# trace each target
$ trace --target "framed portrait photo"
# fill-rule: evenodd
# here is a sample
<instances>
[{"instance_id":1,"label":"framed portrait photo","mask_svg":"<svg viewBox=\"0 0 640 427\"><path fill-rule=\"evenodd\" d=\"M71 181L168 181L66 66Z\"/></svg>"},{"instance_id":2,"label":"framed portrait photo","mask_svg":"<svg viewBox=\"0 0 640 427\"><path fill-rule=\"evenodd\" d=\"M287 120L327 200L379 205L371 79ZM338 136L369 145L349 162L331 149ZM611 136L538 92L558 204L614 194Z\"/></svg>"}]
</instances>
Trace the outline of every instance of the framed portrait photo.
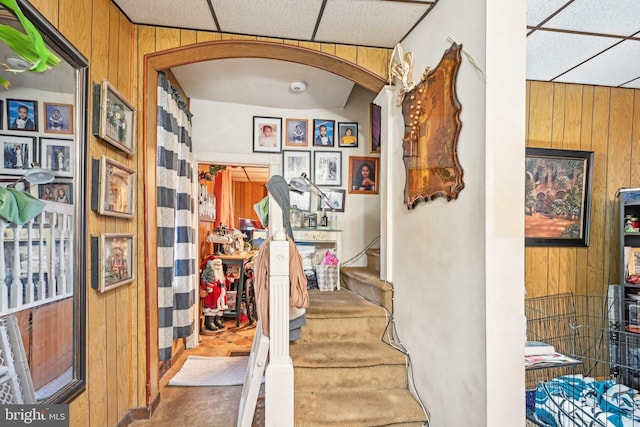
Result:
<instances>
[{"instance_id":1,"label":"framed portrait photo","mask_svg":"<svg viewBox=\"0 0 640 427\"><path fill-rule=\"evenodd\" d=\"M344 212L345 201L346 191L343 189L330 189L322 191L326 194L330 201L331 204L318 195L317 210L320 211L324 209L327 211Z\"/></svg>"},{"instance_id":2,"label":"framed portrait photo","mask_svg":"<svg viewBox=\"0 0 640 427\"><path fill-rule=\"evenodd\" d=\"M92 250L93 258L92 287L100 292L105 292L131 282L134 280L135 260L134 234L128 233L106 233L96 237L92 237Z\"/></svg>"},{"instance_id":3,"label":"framed portrait photo","mask_svg":"<svg viewBox=\"0 0 640 427\"><path fill-rule=\"evenodd\" d=\"M38 185L38 198L47 201L52 201L67 204L73 204L73 184L70 182L54 182Z\"/></svg>"},{"instance_id":4,"label":"framed portrait photo","mask_svg":"<svg viewBox=\"0 0 640 427\"><path fill-rule=\"evenodd\" d=\"M379 167L379 158L375 157L357 157L351 156L349 159L349 193L360 194L378 194L378 185L377 183Z\"/></svg>"},{"instance_id":5,"label":"framed portrait photo","mask_svg":"<svg viewBox=\"0 0 640 427\"><path fill-rule=\"evenodd\" d=\"M253 152L279 153L282 149L282 118L269 117L253 116Z\"/></svg>"},{"instance_id":6,"label":"framed portrait photo","mask_svg":"<svg viewBox=\"0 0 640 427\"><path fill-rule=\"evenodd\" d=\"M589 247L589 237L591 202L592 168L594 153L589 151L581 151L535 148L526 148L525 165L525 246L552 246Z\"/></svg>"},{"instance_id":7,"label":"framed portrait photo","mask_svg":"<svg viewBox=\"0 0 640 427\"><path fill-rule=\"evenodd\" d=\"M94 83L93 127L93 134L131 156L135 154L136 130L136 111L132 104L126 100L126 98L116 90L114 86L105 79L100 83Z\"/></svg>"},{"instance_id":8,"label":"framed portrait photo","mask_svg":"<svg viewBox=\"0 0 640 427\"><path fill-rule=\"evenodd\" d=\"M341 164L342 155L342 151L314 151L314 184L320 186L341 186L342 182L342 162Z\"/></svg>"},{"instance_id":9,"label":"framed portrait photo","mask_svg":"<svg viewBox=\"0 0 640 427\"><path fill-rule=\"evenodd\" d=\"M40 162L41 166L52 171L56 176L65 177L73 177L74 167L75 169L74 158L74 140L42 137L40 139Z\"/></svg>"},{"instance_id":10,"label":"framed portrait photo","mask_svg":"<svg viewBox=\"0 0 640 427\"><path fill-rule=\"evenodd\" d=\"M381 107L374 103L370 103L370 144L369 151L372 153L379 153L381 150Z\"/></svg>"},{"instance_id":11,"label":"framed portrait photo","mask_svg":"<svg viewBox=\"0 0 640 427\"><path fill-rule=\"evenodd\" d=\"M311 177L311 152L307 150L283 150L283 178L288 182L295 177L300 177L302 173L306 173L307 177Z\"/></svg>"},{"instance_id":12,"label":"framed portrait photo","mask_svg":"<svg viewBox=\"0 0 640 427\"><path fill-rule=\"evenodd\" d=\"M33 100L7 99L6 102L8 126L6 127L10 130L25 131L38 132L38 101Z\"/></svg>"},{"instance_id":13,"label":"framed portrait photo","mask_svg":"<svg viewBox=\"0 0 640 427\"><path fill-rule=\"evenodd\" d=\"M17 175L22 175L26 170L31 168L34 161L35 163L36 137L31 137L8 135L0 135L0 144L2 148L2 166L0 169L0 174Z\"/></svg>"},{"instance_id":14,"label":"framed portrait photo","mask_svg":"<svg viewBox=\"0 0 640 427\"><path fill-rule=\"evenodd\" d=\"M335 120L314 119L313 122L314 131L313 142L313 146L324 147L334 147Z\"/></svg>"},{"instance_id":15,"label":"framed portrait photo","mask_svg":"<svg viewBox=\"0 0 640 427\"><path fill-rule=\"evenodd\" d=\"M45 127L45 132L48 133L69 134L73 134L73 105L69 104L49 103L44 101Z\"/></svg>"},{"instance_id":16,"label":"framed portrait photo","mask_svg":"<svg viewBox=\"0 0 640 427\"><path fill-rule=\"evenodd\" d=\"M97 209L98 213L102 215L128 218L132 218L134 214L135 200L135 180L136 174L133 170L122 164L106 156L102 156L99 162L98 170L99 178L99 187L97 193L98 198Z\"/></svg>"},{"instance_id":17,"label":"framed portrait photo","mask_svg":"<svg viewBox=\"0 0 640 427\"><path fill-rule=\"evenodd\" d=\"M358 123L354 122L338 122L339 147L358 147Z\"/></svg>"},{"instance_id":18,"label":"framed portrait photo","mask_svg":"<svg viewBox=\"0 0 640 427\"><path fill-rule=\"evenodd\" d=\"M286 129L287 133L286 142L286 146L299 147L308 147L308 120L304 119L289 119L289 117L286 121Z\"/></svg>"}]
</instances>

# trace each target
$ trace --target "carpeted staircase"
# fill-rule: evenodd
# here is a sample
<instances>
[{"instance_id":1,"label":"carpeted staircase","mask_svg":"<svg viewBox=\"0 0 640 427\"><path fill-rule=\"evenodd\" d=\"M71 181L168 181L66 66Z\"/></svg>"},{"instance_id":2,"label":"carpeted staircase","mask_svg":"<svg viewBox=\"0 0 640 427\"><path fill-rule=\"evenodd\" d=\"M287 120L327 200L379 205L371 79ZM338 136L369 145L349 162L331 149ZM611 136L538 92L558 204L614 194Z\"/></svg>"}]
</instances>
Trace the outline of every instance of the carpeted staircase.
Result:
<instances>
[{"instance_id":1,"label":"carpeted staircase","mask_svg":"<svg viewBox=\"0 0 640 427\"><path fill-rule=\"evenodd\" d=\"M350 286L351 272L359 267L341 268L343 283L350 288L332 292L310 291L310 304L307 310L307 324L303 327L300 340L290 345L290 354L294 364L295 380L295 427L302 427L371 427L375 426L420 427L425 423L427 418L420 404L408 388L407 360L403 353L382 341L389 319L386 309L387 294L379 289L367 290L362 275L358 276L358 291ZM374 295L382 297L375 304L359 296L360 291L368 298ZM391 308L391 285L384 283L388 288L388 307ZM370 286L378 288L380 283L375 273L375 281Z\"/></svg>"}]
</instances>

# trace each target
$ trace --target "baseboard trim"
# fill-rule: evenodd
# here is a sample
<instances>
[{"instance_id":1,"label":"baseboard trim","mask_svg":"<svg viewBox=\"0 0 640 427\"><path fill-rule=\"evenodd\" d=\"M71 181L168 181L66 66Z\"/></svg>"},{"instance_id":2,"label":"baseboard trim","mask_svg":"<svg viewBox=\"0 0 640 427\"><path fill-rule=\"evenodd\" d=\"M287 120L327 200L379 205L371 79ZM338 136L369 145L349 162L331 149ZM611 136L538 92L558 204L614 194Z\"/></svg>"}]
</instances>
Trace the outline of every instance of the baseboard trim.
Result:
<instances>
[{"instance_id":1,"label":"baseboard trim","mask_svg":"<svg viewBox=\"0 0 640 427\"><path fill-rule=\"evenodd\" d=\"M160 402L160 394L158 393L155 398L151 403L150 407L138 407L129 409L128 411L122 418L116 427L126 427L130 425L137 420L149 419L154 412L157 408Z\"/></svg>"}]
</instances>

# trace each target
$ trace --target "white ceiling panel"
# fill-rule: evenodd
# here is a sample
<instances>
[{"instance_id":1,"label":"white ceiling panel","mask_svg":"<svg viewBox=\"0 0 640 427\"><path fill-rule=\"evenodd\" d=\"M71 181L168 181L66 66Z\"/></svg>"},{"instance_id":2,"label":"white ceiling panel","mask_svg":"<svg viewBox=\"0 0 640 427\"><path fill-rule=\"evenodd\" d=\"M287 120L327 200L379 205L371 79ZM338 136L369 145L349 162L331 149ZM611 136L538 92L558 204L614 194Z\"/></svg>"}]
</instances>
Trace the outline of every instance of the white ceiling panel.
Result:
<instances>
[{"instance_id":1,"label":"white ceiling panel","mask_svg":"<svg viewBox=\"0 0 640 427\"><path fill-rule=\"evenodd\" d=\"M613 1L593 0L577 0L572 3L561 12L546 23L544 27L553 28L558 28L575 31L586 32L593 32L613 35L628 36L640 31L640 0L617 0Z\"/></svg>"},{"instance_id":2,"label":"white ceiling panel","mask_svg":"<svg viewBox=\"0 0 640 427\"><path fill-rule=\"evenodd\" d=\"M556 81L589 84L596 84L616 87L640 76L640 41L626 41L610 49L588 62L570 71L561 77Z\"/></svg>"},{"instance_id":3,"label":"white ceiling panel","mask_svg":"<svg viewBox=\"0 0 640 427\"><path fill-rule=\"evenodd\" d=\"M329 42L384 47L392 47L401 40L411 27L424 15L431 5L427 3L410 3L373 0L327 0L322 19L316 34L316 40ZM384 21L384 27L379 26Z\"/></svg>"},{"instance_id":4,"label":"white ceiling panel","mask_svg":"<svg viewBox=\"0 0 640 427\"><path fill-rule=\"evenodd\" d=\"M311 38L323 0L236 0L232 1L226 0L212 0L212 5L222 32L246 34L253 34L290 39L307 40Z\"/></svg>"},{"instance_id":5,"label":"white ceiling panel","mask_svg":"<svg viewBox=\"0 0 640 427\"><path fill-rule=\"evenodd\" d=\"M188 2L169 0L153 0L149 1L131 0L113 0L113 2L121 8L133 22L144 24L182 28L217 31L214 21L209 8L207 0L189 0Z\"/></svg>"},{"instance_id":6,"label":"white ceiling panel","mask_svg":"<svg viewBox=\"0 0 640 427\"><path fill-rule=\"evenodd\" d=\"M343 108L354 86L353 82L331 73L315 68L299 64L266 59L247 58L245 59L229 59L201 62L196 66L188 65L172 68L172 71L189 97L193 98L276 108L301 109L324 108ZM299 79L307 81L308 85L307 90L301 93L293 92L289 87L291 81Z\"/></svg>"},{"instance_id":7,"label":"white ceiling panel","mask_svg":"<svg viewBox=\"0 0 640 427\"><path fill-rule=\"evenodd\" d=\"M615 41L608 38L543 31L536 31L527 37L527 78L533 80L550 80L587 59L612 45Z\"/></svg>"},{"instance_id":8,"label":"white ceiling panel","mask_svg":"<svg viewBox=\"0 0 640 427\"><path fill-rule=\"evenodd\" d=\"M574 0L528 0L527 5L527 26L537 26L549 16L566 4Z\"/></svg>"}]
</instances>

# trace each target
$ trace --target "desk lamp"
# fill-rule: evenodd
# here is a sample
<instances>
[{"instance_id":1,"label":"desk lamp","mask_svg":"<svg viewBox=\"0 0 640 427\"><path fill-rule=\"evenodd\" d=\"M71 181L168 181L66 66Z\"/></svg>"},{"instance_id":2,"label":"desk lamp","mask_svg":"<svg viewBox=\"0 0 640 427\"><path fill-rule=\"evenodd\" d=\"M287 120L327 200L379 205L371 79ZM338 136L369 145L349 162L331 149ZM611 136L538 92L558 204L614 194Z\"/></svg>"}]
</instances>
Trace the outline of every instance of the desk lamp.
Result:
<instances>
[{"instance_id":1,"label":"desk lamp","mask_svg":"<svg viewBox=\"0 0 640 427\"><path fill-rule=\"evenodd\" d=\"M289 184L289 188L294 191L301 194L307 191L310 187L316 190L321 199L326 202L329 206L333 206L332 202L326 194L317 186L310 181L304 171L299 177L295 177L290 180ZM322 226L327 227L328 223L328 219L325 213L326 204L322 203Z\"/></svg>"},{"instance_id":2,"label":"desk lamp","mask_svg":"<svg viewBox=\"0 0 640 427\"><path fill-rule=\"evenodd\" d=\"M8 186L8 188L15 188L18 183L25 181L31 184L44 184L49 183L53 181L55 176L50 170L40 167L36 165L32 164L32 168L28 169L23 176Z\"/></svg>"}]
</instances>

